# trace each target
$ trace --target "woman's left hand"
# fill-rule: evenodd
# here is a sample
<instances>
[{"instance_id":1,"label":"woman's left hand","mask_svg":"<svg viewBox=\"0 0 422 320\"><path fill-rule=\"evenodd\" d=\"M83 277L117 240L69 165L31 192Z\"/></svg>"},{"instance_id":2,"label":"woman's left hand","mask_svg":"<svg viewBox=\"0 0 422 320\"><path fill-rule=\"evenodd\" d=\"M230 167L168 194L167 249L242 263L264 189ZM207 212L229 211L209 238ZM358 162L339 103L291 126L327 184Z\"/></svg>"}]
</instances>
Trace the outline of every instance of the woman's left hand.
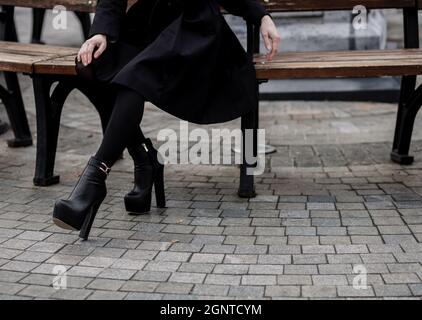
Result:
<instances>
[{"instance_id":1,"label":"woman's left hand","mask_svg":"<svg viewBox=\"0 0 422 320\"><path fill-rule=\"evenodd\" d=\"M270 16L267 15L262 18L261 27L261 33L264 40L265 46L268 52L267 55L267 60L270 61L273 59L278 50L280 42L280 36L278 30Z\"/></svg>"}]
</instances>

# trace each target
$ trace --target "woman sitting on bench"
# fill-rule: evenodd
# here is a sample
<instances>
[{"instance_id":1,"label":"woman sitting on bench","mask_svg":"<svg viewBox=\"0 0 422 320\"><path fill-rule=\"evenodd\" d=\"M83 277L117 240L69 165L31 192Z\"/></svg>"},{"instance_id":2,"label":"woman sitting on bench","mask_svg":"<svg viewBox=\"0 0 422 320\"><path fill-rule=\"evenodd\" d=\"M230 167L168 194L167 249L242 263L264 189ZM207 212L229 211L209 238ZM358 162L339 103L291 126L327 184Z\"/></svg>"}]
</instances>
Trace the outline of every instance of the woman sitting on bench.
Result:
<instances>
[{"instance_id":1,"label":"woman sitting on bench","mask_svg":"<svg viewBox=\"0 0 422 320\"><path fill-rule=\"evenodd\" d=\"M105 84L104 94L109 94L114 103L103 140L97 153L90 160L68 200L59 200L54 206L53 221L60 227L73 230L80 230L80 238L87 239L95 216L107 193L105 181L112 167L127 147L135 163L135 187L125 198L126 210L134 214L141 214L150 211L152 188L154 184L158 207L165 207L163 172L164 166L157 160L157 153L150 140L145 138L140 128L145 101L149 101L163 110L181 119L200 124L221 123L235 119L251 111L257 103L256 78L252 58L247 54L221 14L220 5L230 13L241 16L248 22L260 26L270 61L276 53L279 43L279 35L272 19L261 5L255 0L138 0L126 14L127 0L100 0L89 38L82 46L77 57L77 71L80 76L91 81L97 81Z\"/></svg>"}]
</instances>

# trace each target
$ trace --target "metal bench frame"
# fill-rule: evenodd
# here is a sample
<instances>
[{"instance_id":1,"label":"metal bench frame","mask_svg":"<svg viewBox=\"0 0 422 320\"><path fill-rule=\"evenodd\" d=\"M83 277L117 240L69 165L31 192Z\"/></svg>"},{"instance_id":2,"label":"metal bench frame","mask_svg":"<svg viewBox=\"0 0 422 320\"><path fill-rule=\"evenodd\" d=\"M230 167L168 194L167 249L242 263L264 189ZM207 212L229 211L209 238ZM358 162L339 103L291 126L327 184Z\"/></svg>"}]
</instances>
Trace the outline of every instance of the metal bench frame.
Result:
<instances>
[{"instance_id":1,"label":"metal bench frame","mask_svg":"<svg viewBox=\"0 0 422 320\"><path fill-rule=\"evenodd\" d=\"M24 106L17 74L12 72L4 72L4 76L6 84L6 88L0 85L0 98L4 103L13 132L14 132L15 138L8 141L8 147L22 147L31 146L33 143L32 138ZM17 41L17 35L14 20L14 7L10 6L2 6L2 10L0 12L0 41Z\"/></svg>"}]
</instances>

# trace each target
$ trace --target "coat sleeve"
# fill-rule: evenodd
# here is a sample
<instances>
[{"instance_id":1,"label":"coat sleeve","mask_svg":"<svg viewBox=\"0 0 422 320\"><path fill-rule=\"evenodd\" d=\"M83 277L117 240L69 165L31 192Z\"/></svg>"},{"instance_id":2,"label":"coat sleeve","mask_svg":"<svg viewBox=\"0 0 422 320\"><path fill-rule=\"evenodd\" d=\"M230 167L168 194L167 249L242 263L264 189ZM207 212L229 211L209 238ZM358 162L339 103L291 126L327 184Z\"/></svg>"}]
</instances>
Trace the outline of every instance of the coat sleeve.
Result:
<instances>
[{"instance_id":1,"label":"coat sleeve","mask_svg":"<svg viewBox=\"0 0 422 320\"><path fill-rule=\"evenodd\" d=\"M96 12L93 23L91 28L89 38L97 34L103 34L107 36L110 41L116 41L119 37L120 32L121 22L126 12L127 6L127 0L99 0L97 5Z\"/></svg>"},{"instance_id":2,"label":"coat sleeve","mask_svg":"<svg viewBox=\"0 0 422 320\"><path fill-rule=\"evenodd\" d=\"M220 5L231 14L242 17L248 22L250 22L256 25L260 25L263 17L268 14L264 7L256 0L216 0Z\"/></svg>"}]
</instances>

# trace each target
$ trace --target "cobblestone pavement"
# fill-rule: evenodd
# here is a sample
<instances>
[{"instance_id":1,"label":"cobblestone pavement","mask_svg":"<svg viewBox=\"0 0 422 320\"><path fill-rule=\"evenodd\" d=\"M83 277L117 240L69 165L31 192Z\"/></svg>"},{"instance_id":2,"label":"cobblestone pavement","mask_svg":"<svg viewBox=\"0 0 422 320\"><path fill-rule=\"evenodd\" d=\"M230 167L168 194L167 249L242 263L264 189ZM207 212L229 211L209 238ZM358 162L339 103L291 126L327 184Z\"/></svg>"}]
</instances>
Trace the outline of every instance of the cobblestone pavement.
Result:
<instances>
[{"instance_id":1,"label":"cobblestone pavement","mask_svg":"<svg viewBox=\"0 0 422 320\"><path fill-rule=\"evenodd\" d=\"M133 218L125 213L122 196L130 189L132 181L132 163L127 157L116 165L108 182L109 193L98 214L89 242L81 242L76 234L59 229L51 224L51 212L54 201L68 195L89 157L95 150L101 138L99 120L92 107L83 96L76 92L70 97L63 114L56 168L61 177L61 184L46 188L36 188L32 184L36 148L8 149L5 142L10 133L0 137L0 297L4 299L189 299L208 298L212 299L367 298L422 298L422 128L417 126L412 151L416 158L415 165L407 167L392 164L389 160L395 117L395 105L385 104L321 102L266 102L262 103L261 126L266 129L267 139L279 151L267 158L267 171L257 179L258 198L247 200L237 198L238 169L234 166L170 165L166 172L167 209L154 209L147 215ZM178 128L179 121L148 104L143 129L154 140L160 128ZM21 77L28 115L35 138L35 118L31 84L28 78ZM55 276L53 271L58 264L67 268L67 290L56 290L51 286ZM367 273L367 289L355 290L353 285L363 266ZM238 128L239 120L223 125L227 128ZM0 116L5 119L4 108L0 107Z\"/></svg>"}]
</instances>

